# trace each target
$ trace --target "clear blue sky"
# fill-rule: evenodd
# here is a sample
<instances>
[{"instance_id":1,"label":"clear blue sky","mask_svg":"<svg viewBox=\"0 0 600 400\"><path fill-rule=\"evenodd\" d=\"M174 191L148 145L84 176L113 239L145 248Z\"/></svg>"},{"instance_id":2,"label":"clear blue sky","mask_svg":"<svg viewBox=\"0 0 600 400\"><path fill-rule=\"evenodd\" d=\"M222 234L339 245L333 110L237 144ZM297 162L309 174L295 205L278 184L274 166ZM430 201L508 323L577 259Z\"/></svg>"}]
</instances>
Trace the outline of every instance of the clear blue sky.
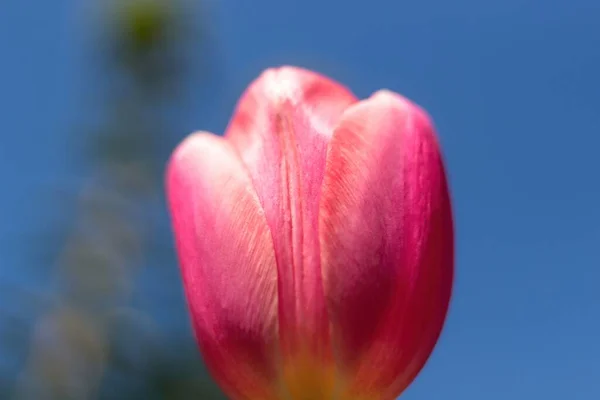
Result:
<instances>
[{"instance_id":1,"label":"clear blue sky","mask_svg":"<svg viewBox=\"0 0 600 400\"><path fill-rule=\"evenodd\" d=\"M434 116L444 148L452 184L457 226L457 278L451 310L444 334L428 365L402 399L510 400L600 399L600 98L600 2L596 0L490 0L352 1L211 0L213 23L226 78L222 89L208 94L214 98L209 107L192 92L184 113L181 136L194 129L223 130L237 96L262 68L278 64L296 64L318 70L342 81L363 97L383 86L401 92L423 106ZM23 246L15 247L20 237L41 215L35 203L43 184L65 176L68 137L82 91L82 28L74 1L4 0L0 6L0 178L4 188L0 203L0 280L17 280Z\"/></svg>"}]
</instances>

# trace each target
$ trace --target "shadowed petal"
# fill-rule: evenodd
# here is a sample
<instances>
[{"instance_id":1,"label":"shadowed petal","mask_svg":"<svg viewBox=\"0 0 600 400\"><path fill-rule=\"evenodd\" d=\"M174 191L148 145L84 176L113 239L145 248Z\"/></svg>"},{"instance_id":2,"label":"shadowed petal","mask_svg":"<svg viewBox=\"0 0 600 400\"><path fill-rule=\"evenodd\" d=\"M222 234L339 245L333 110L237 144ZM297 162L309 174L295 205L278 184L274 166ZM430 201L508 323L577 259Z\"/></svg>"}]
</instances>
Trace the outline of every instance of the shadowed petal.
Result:
<instances>
[{"instance_id":1,"label":"shadowed petal","mask_svg":"<svg viewBox=\"0 0 600 400\"><path fill-rule=\"evenodd\" d=\"M316 73L291 67L268 70L252 83L241 99L226 134L246 166L265 212L266 219L272 233L279 276L278 290L280 338L283 352L287 356L300 351L308 351L318 358L330 358L328 323L322 285L318 235L318 205L324 170L327 145L333 128L344 109L357 100L342 86Z\"/></svg>"},{"instance_id":2,"label":"shadowed petal","mask_svg":"<svg viewBox=\"0 0 600 400\"><path fill-rule=\"evenodd\" d=\"M246 171L230 145L222 138L208 134L195 134L186 139L176 150L170 162L167 175L167 191L186 294L193 321L193 326L206 362L214 377L229 395L237 399L277 399L275 385L277 377L277 273L271 236L261 207Z\"/></svg>"},{"instance_id":3,"label":"shadowed petal","mask_svg":"<svg viewBox=\"0 0 600 400\"><path fill-rule=\"evenodd\" d=\"M383 91L349 108L342 118L331 139L321 199L320 234L325 291L332 322L332 333L338 366L347 384L340 399L372 398L393 399L404 390L424 365L436 342L443 325L449 301L453 276L453 230L447 185L439 147L429 118L421 109L398 95Z\"/></svg>"}]
</instances>

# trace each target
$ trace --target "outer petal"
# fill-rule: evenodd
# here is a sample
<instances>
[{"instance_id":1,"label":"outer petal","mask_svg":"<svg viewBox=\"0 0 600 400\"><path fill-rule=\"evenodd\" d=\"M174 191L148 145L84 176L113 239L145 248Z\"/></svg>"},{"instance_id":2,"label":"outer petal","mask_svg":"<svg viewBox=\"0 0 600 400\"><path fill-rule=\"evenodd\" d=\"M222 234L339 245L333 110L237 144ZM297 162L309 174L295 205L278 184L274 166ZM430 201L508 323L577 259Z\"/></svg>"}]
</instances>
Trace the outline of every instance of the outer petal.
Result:
<instances>
[{"instance_id":1,"label":"outer petal","mask_svg":"<svg viewBox=\"0 0 600 400\"><path fill-rule=\"evenodd\" d=\"M167 177L168 198L186 293L196 335L206 362L214 377L231 397L237 399L275 399L277 330L277 274L271 237L257 197L245 170L230 145L222 138L207 134L195 134L186 139L175 152L170 162Z\"/></svg>"},{"instance_id":2,"label":"outer petal","mask_svg":"<svg viewBox=\"0 0 600 400\"><path fill-rule=\"evenodd\" d=\"M430 120L424 112L399 95L383 91L349 109L334 132L330 145L321 200L320 232L325 290L332 320L333 338L340 369L347 382L340 399L395 398L408 386L426 362L442 329L450 297L453 275L453 232L450 201L440 152Z\"/></svg>"},{"instance_id":3,"label":"outer petal","mask_svg":"<svg viewBox=\"0 0 600 400\"><path fill-rule=\"evenodd\" d=\"M272 233L279 275L279 286L278 290L281 346L286 357L305 350L318 357L329 357L329 327L323 293L318 234L318 208L328 142L334 127L343 111L356 100L350 92L340 85L318 74L297 68L283 67L265 71L248 89L241 99L226 135L240 155L249 172L264 210L267 221Z\"/></svg>"}]
</instances>

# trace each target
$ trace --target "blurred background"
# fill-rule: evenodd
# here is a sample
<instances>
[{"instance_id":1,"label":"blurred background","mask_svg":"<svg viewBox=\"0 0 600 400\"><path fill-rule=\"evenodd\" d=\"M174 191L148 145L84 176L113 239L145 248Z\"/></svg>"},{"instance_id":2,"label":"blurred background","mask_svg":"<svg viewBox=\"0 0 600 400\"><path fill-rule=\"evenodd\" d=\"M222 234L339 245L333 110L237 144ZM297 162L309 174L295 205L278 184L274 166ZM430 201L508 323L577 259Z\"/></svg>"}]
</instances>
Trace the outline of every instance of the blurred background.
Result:
<instances>
[{"instance_id":1,"label":"blurred background","mask_svg":"<svg viewBox=\"0 0 600 400\"><path fill-rule=\"evenodd\" d=\"M435 119L447 161L453 193L457 234L457 280L447 326L429 363L401 399L505 400L509 399L600 399L600 65L600 3L596 0L425 0L414 2L399 0L286 0L1 0L0 5L0 273L0 399L224 399L204 369L191 334L164 201L163 176L165 162L177 142L196 129L223 132L240 92L265 68L286 63L314 69L346 84L361 98L383 87L402 93L426 108Z\"/></svg>"}]
</instances>

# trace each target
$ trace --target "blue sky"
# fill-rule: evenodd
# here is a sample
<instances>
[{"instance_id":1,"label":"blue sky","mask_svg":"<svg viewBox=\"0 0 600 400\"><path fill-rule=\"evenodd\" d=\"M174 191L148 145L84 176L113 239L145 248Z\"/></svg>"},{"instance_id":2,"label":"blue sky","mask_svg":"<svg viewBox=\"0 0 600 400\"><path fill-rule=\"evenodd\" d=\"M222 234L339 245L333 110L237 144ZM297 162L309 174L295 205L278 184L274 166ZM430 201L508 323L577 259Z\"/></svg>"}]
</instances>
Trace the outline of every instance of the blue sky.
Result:
<instances>
[{"instance_id":1,"label":"blue sky","mask_svg":"<svg viewBox=\"0 0 600 400\"><path fill-rule=\"evenodd\" d=\"M238 94L265 66L295 64L318 70L343 82L362 98L383 87L398 91L425 107L435 120L443 144L452 186L457 230L457 280L447 326L430 362L402 399L512 400L600 399L600 164L597 158L600 141L600 3L596 0L503 0L339 1L211 0L208 18L215 32L224 84L205 95L195 95L195 79L190 79L188 101L181 111L181 137L195 129L223 130ZM76 1L7 0L0 7L0 180L5 186L0 202L0 280L11 282L21 280L23 237L43 215L38 203L46 183L65 179L70 128L76 119L83 88L81 8Z\"/></svg>"}]
</instances>

